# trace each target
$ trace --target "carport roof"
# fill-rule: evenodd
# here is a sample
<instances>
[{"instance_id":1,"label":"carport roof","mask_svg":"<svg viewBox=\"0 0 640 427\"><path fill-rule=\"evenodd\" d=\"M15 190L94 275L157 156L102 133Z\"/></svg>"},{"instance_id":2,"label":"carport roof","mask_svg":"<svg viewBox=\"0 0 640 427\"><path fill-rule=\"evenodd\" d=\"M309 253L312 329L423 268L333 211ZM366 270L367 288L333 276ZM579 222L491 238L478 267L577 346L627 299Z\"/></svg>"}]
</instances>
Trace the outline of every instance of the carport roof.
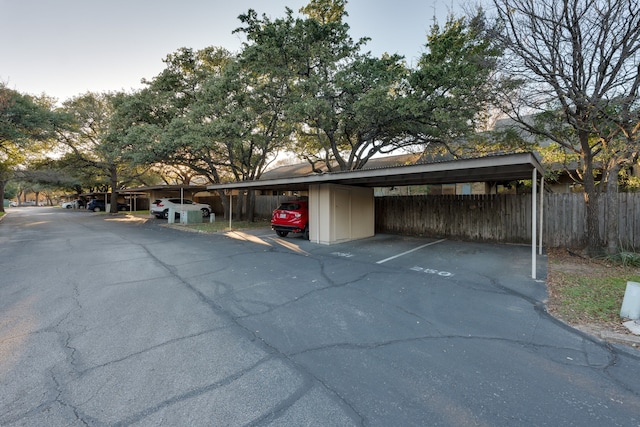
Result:
<instances>
[{"instance_id":1,"label":"carport roof","mask_svg":"<svg viewBox=\"0 0 640 427\"><path fill-rule=\"evenodd\" d=\"M173 191L177 192L181 190L202 191L207 191L207 185L157 185L155 186L150 186L122 189L118 190L118 194L137 195L146 195L150 191L158 190L163 191ZM113 194L110 192L89 192L80 194L79 196L88 197L104 196L108 194Z\"/></svg>"},{"instance_id":2,"label":"carport roof","mask_svg":"<svg viewBox=\"0 0 640 427\"><path fill-rule=\"evenodd\" d=\"M154 186L138 187L130 189L125 190L121 190L118 192L125 192L127 193L131 191L150 191L159 190L176 191L180 191L181 189L186 190L192 190L203 191L207 189L207 185L156 185Z\"/></svg>"},{"instance_id":3,"label":"carport roof","mask_svg":"<svg viewBox=\"0 0 640 427\"><path fill-rule=\"evenodd\" d=\"M542 177L544 170L533 153L516 153L475 158L384 168L334 172L274 179L249 181L210 185L206 188L211 190L244 189L295 190L307 190L309 185L327 183L355 186L372 187L383 187L430 184L449 184L465 182L508 181L524 179L531 179L534 167Z\"/></svg>"}]
</instances>

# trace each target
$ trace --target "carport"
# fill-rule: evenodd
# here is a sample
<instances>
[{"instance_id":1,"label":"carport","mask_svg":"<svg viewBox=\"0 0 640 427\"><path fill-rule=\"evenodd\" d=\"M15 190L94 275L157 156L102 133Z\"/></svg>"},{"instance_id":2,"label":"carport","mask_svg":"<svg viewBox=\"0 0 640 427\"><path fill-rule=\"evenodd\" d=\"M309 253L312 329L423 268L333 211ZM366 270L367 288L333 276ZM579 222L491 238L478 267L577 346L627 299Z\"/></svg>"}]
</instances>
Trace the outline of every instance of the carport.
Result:
<instances>
[{"instance_id":1,"label":"carport","mask_svg":"<svg viewBox=\"0 0 640 427\"><path fill-rule=\"evenodd\" d=\"M533 153L516 153L475 158L374 169L324 173L288 178L227 183L207 186L208 190L284 190L297 191L304 190L309 192L309 227L310 241L320 244L330 244L373 236L375 232L374 227L374 187L383 187L434 184L451 184L469 182L532 180L532 228L531 232L532 278L536 279L536 248L538 224L537 193L540 193L541 213L544 187L544 170ZM542 231L543 215L539 214L539 226ZM540 233L539 242L540 254L542 250L542 238ZM540 179L541 191L536 190Z\"/></svg>"}]
</instances>

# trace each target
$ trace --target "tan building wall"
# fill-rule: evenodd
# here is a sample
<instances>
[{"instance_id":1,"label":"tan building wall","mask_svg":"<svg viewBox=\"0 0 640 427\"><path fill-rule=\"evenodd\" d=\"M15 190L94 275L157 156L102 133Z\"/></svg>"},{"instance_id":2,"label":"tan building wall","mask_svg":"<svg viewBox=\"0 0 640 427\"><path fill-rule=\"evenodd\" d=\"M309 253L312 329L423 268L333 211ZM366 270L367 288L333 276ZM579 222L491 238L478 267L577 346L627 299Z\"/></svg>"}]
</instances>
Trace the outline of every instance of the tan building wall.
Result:
<instances>
[{"instance_id":1,"label":"tan building wall","mask_svg":"<svg viewBox=\"0 0 640 427\"><path fill-rule=\"evenodd\" d=\"M331 184L316 184L309 187L310 240L322 244L330 244L369 237L375 235L375 203L373 189L369 188L355 187Z\"/></svg>"}]
</instances>

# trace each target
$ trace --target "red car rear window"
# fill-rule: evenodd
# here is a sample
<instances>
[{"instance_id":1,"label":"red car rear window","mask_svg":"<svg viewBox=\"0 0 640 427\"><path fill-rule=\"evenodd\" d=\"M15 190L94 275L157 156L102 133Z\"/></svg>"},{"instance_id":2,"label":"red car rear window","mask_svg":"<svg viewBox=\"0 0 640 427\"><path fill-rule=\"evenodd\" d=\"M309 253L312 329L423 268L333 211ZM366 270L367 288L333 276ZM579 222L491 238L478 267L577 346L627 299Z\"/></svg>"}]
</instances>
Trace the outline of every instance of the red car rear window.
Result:
<instances>
[{"instance_id":1,"label":"red car rear window","mask_svg":"<svg viewBox=\"0 0 640 427\"><path fill-rule=\"evenodd\" d=\"M301 205L297 203L283 203L279 206L278 210L286 210L290 211L299 210L301 209Z\"/></svg>"}]
</instances>

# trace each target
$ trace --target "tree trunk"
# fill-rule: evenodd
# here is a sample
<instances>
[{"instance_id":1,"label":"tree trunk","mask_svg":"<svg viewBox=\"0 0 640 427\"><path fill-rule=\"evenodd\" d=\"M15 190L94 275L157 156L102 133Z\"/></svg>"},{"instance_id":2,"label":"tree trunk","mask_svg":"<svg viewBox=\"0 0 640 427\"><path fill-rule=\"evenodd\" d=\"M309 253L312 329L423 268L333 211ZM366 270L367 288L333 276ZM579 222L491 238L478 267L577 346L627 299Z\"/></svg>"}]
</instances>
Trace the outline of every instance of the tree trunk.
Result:
<instances>
[{"instance_id":1,"label":"tree trunk","mask_svg":"<svg viewBox=\"0 0 640 427\"><path fill-rule=\"evenodd\" d=\"M595 179L593 173L592 162L585 163L586 169L584 177L584 197L586 208L586 220L587 254L591 257L602 256L602 243L600 238L599 217L599 202L598 193L595 186Z\"/></svg>"},{"instance_id":2,"label":"tree trunk","mask_svg":"<svg viewBox=\"0 0 640 427\"><path fill-rule=\"evenodd\" d=\"M110 167L111 177L111 187L112 191L111 195L110 208L109 213L118 213L118 190L117 171L116 167Z\"/></svg>"},{"instance_id":3,"label":"tree trunk","mask_svg":"<svg viewBox=\"0 0 640 427\"><path fill-rule=\"evenodd\" d=\"M4 205L4 197L6 181L2 180L0 180L0 202L1 200L0 207L0 212L5 212Z\"/></svg>"},{"instance_id":4,"label":"tree trunk","mask_svg":"<svg viewBox=\"0 0 640 427\"><path fill-rule=\"evenodd\" d=\"M219 197L220 197L224 212L223 217L227 219L229 218L229 210L230 206L229 199L228 195L225 194L224 190L217 190Z\"/></svg>"},{"instance_id":5,"label":"tree trunk","mask_svg":"<svg viewBox=\"0 0 640 427\"><path fill-rule=\"evenodd\" d=\"M606 186L606 209L605 213L606 225L606 250L608 255L616 255L619 251L619 224L618 220L619 214L618 181L619 165L616 165L609 170Z\"/></svg>"},{"instance_id":6,"label":"tree trunk","mask_svg":"<svg viewBox=\"0 0 640 427\"><path fill-rule=\"evenodd\" d=\"M593 165L593 154L589 140L589 132L582 130L578 130L578 137L582 151L581 155L584 167L585 167L583 183L584 187L584 197L586 208L586 230L587 246L586 250L589 257L597 257L603 255L603 243L600 237L599 206L599 192L596 186Z\"/></svg>"},{"instance_id":7,"label":"tree trunk","mask_svg":"<svg viewBox=\"0 0 640 427\"><path fill-rule=\"evenodd\" d=\"M243 217L244 194L244 190L239 190L236 202L235 215L235 217L237 221L241 221Z\"/></svg>"},{"instance_id":8,"label":"tree trunk","mask_svg":"<svg viewBox=\"0 0 640 427\"><path fill-rule=\"evenodd\" d=\"M247 195L246 212L246 216L248 221L250 222L254 222L255 218L255 190L249 190Z\"/></svg>"}]
</instances>

